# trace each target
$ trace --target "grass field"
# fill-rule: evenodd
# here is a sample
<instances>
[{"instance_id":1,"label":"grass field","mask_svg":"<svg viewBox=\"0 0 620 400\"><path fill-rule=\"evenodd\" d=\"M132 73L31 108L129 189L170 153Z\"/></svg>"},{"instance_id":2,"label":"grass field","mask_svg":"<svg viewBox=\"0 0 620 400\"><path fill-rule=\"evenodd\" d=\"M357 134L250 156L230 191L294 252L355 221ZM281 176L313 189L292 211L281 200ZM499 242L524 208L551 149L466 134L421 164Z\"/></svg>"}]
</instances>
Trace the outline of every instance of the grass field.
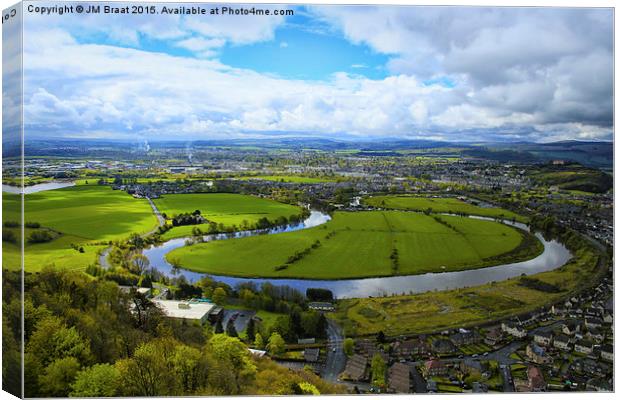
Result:
<instances>
[{"instance_id":1,"label":"grass field","mask_svg":"<svg viewBox=\"0 0 620 400\"><path fill-rule=\"evenodd\" d=\"M271 221L281 216L289 217L300 214L301 208L271 200L247 195L223 193L201 193L199 194L176 194L166 195L154 201L161 213L166 213L168 217L183 213L192 212L199 209L203 217L210 221L223 224L228 227L235 225L240 228L245 220L249 224L254 224L261 218L265 217ZM163 239L168 239L190 235L193 228L197 226L206 230L206 226L196 225L188 225L174 228L163 235Z\"/></svg>"},{"instance_id":2,"label":"grass field","mask_svg":"<svg viewBox=\"0 0 620 400\"><path fill-rule=\"evenodd\" d=\"M25 244L25 265L27 271L36 271L47 265L54 265L59 268L80 269L95 261L97 251L105 247L101 242L124 238L133 232L145 233L157 227L157 221L147 201L142 199L136 199L121 191L113 191L110 187L90 185L82 185L72 187L29 194L25 196L25 222L38 222L42 228L61 233L53 240L47 243ZM3 192L3 221L19 221L19 196ZM3 242L3 262L8 266L19 267L19 247L12 243ZM84 254L70 247L72 243L83 247ZM17 236L20 228L12 228ZM24 236L28 238L30 232L27 228Z\"/></svg>"},{"instance_id":3,"label":"grass field","mask_svg":"<svg viewBox=\"0 0 620 400\"><path fill-rule=\"evenodd\" d=\"M446 329L464 327L523 313L565 297L567 293L590 279L597 267L598 256L591 251L579 250L571 262L555 270L532 275L537 279L555 285L562 290L557 293L549 293L519 285L520 277L475 287L410 295L379 298L347 299L339 301L337 312L328 315L334 319L344 328L345 334L353 336L375 334L381 330L387 335L392 335L435 332Z\"/></svg>"},{"instance_id":4,"label":"grass field","mask_svg":"<svg viewBox=\"0 0 620 400\"><path fill-rule=\"evenodd\" d=\"M490 217L494 218L499 217L506 219L513 219L522 222L527 222L527 218L501 208L489 207L481 207L470 204L455 198L439 198L408 196L405 195L401 196L375 196L363 199L364 203L371 206L390 209L407 210L424 211L430 208L434 213L460 213Z\"/></svg>"},{"instance_id":5,"label":"grass field","mask_svg":"<svg viewBox=\"0 0 620 400\"><path fill-rule=\"evenodd\" d=\"M377 212L337 212L331 221L324 225L301 231L198 244L174 250L167 257L179 259L183 268L201 272L234 276L269 277L286 277L327 279L416 274L436 271L452 271L487 266L497 262L497 256L511 251L520 245L523 237L521 232L500 223L453 216L440 216L441 223L432 216L416 213L393 211ZM395 267L393 253L397 253L398 262ZM525 254L526 258L531 258L534 254Z\"/></svg>"}]
</instances>

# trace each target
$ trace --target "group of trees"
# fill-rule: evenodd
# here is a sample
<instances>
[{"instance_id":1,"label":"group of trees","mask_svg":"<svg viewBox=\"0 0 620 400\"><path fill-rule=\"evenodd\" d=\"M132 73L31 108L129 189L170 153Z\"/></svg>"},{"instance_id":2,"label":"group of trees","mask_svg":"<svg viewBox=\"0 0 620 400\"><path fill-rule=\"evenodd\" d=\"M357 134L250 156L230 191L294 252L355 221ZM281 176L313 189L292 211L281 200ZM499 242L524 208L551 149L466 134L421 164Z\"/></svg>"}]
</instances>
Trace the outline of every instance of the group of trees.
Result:
<instances>
[{"instance_id":1,"label":"group of trees","mask_svg":"<svg viewBox=\"0 0 620 400\"><path fill-rule=\"evenodd\" d=\"M25 275L24 327L25 349L25 388L27 397L90 396L153 396L262 394L335 393L343 389L324 382L308 371L295 372L277 367L271 360L255 360L242 340L225 334L215 334L210 326L167 319L153 303L135 291L123 293L114 282L101 278L91 278L80 272L62 272L45 269L41 273ZM12 379L11 374L19 360L20 324L21 314L20 295L4 297L12 300L3 302L4 379ZM4 270L3 290L7 294L20 294L20 274ZM266 345L274 351L280 351L281 345L273 334ZM279 371L279 379L269 379L274 368Z\"/></svg>"},{"instance_id":2,"label":"group of trees","mask_svg":"<svg viewBox=\"0 0 620 400\"><path fill-rule=\"evenodd\" d=\"M205 218L201 214L201 210L196 210L191 213L184 213L178 214L171 218L172 225L175 226L194 225L201 224L206 222Z\"/></svg>"}]
</instances>

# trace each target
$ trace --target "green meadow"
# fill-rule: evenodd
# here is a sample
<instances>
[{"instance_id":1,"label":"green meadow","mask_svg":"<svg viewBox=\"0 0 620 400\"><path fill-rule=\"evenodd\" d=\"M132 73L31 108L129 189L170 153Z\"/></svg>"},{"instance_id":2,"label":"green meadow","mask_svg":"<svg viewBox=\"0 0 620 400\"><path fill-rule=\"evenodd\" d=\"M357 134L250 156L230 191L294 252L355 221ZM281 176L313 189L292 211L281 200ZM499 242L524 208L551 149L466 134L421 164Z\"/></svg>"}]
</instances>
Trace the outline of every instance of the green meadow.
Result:
<instances>
[{"instance_id":1,"label":"green meadow","mask_svg":"<svg viewBox=\"0 0 620 400\"><path fill-rule=\"evenodd\" d=\"M157 227L157 221L147 201L143 199L135 199L123 191L115 191L106 186L81 185L72 187L29 194L25 196L25 222L38 222L42 227L38 229L50 232L54 239L44 243L28 243L28 237L34 229L25 228L25 266L27 271L37 271L47 265L53 265L59 268L80 269L95 261L97 252L105 247L105 242L126 237L132 232L146 233ZM19 210L20 206L19 196L3 192L3 222L20 220ZM19 268L19 248L15 243L3 242L3 263L10 268ZM19 238L19 228L4 228L12 231ZM78 251L81 246L84 252ZM77 249L70 245L75 244Z\"/></svg>"},{"instance_id":2,"label":"green meadow","mask_svg":"<svg viewBox=\"0 0 620 400\"><path fill-rule=\"evenodd\" d=\"M196 244L177 249L168 254L169 259L178 259L183 268L200 272L243 277L282 277L316 279L338 279L362 277L420 274L429 272L450 271L483 267L521 259L531 258L539 253L542 247L537 240L525 250L520 248L526 234L513 228L496 222L453 216L429 216L419 213L393 211L336 212L330 222L314 228L292 232Z\"/></svg>"},{"instance_id":3,"label":"green meadow","mask_svg":"<svg viewBox=\"0 0 620 400\"><path fill-rule=\"evenodd\" d=\"M229 227L242 227L245 223L250 225L255 223L263 217L273 221L282 216L289 218L293 215L299 215L302 210L298 207L278 202L273 200L247 195L224 193L199 193L197 194L170 194L153 200L160 212L165 214L169 217L183 213L190 213L196 210L200 210L203 217L210 221ZM191 235L192 229L196 226L204 230L208 228L204 225L190 225L176 227L162 235L164 239Z\"/></svg>"},{"instance_id":4,"label":"green meadow","mask_svg":"<svg viewBox=\"0 0 620 400\"><path fill-rule=\"evenodd\" d=\"M430 208L435 213L459 213L496 218L513 219L522 222L527 222L527 218L505 209L493 207L481 207L470 204L455 198L438 198L411 196L391 196L375 196L363 199L363 203L370 206L391 209L405 210L424 211Z\"/></svg>"}]
</instances>

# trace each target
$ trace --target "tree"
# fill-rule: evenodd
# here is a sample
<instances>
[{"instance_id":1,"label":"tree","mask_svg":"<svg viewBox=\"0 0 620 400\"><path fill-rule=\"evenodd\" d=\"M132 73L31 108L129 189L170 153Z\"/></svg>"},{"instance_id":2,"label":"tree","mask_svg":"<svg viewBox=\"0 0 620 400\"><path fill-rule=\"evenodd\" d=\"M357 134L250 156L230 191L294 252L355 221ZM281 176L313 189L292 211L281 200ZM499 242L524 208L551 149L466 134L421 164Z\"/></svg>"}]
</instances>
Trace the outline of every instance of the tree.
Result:
<instances>
[{"instance_id":1,"label":"tree","mask_svg":"<svg viewBox=\"0 0 620 400\"><path fill-rule=\"evenodd\" d=\"M263 349L264 347L264 341L262 336L260 333L256 333L256 335L254 341L254 347L257 349Z\"/></svg>"},{"instance_id":2,"label":"tree","mask_svg":"<svg viewBox=\"0 0 620 400\"><path fill-rule=\"evenodd\" d=\"M218 305L224 305L227 297L227 293L226 292L223 288L219 287L213 291L212 301Z\"/></svg>"},{"instance_id":3,"label":"tree","mask_svg":"<svg viewBox=\"0 0 620 400\"><path fill-rule=\"evenodd\" d=\"M383 331L379 331L377 335L376 336L377 341L380 343L384 343L386 339Z\"/></svg>"},{"instance_id":4,"label":"tree","mask_svg":"<svg viewBox=\"0 0 620 400\"><path fill-rule=\"evenodd\" d=\"M132 256L131 262L138 274L141 275L149 269L150 263L149 258L144 255L140 253L139 253Z\"/></svg>"},{"instance_id":5,"label":"tree","mask_svg":"<svg viewBox=\"0 0 620 400\"><path fill-rule=\"evenodd\" d=\"M75 381L71 386L72 391L68 394L72 397L111 397L116 396L118 383L120 378L120 373L115 367L109 364L97 364L87 368L77 373Z\"/></svg>"},{"instance_id":6,"label":"tree","mask_svg":"<svg viewBox=\"0 0 620 400\"><path fill-rule=\"evenodd\" d=\"M385 384L386 363L380 355L380 354L376 353L372 359L371 364L372 380L372 384L376 386L384 386Z\"/></svg>"},{"instance_id":7,"label":"tree","mask_svg":"<svg viewBox=\"0 0 620 400\"><path fill-rule=\"evenodd\" d=\"M284 353L285 347L285 342L281 335L276 332L274 332L270 337L268 342L267 349L271 354L276 355L280 355Z\"/></svg>"},{"instance_id":8,"label":"tree","mask_svg":"<svg viewBox=\"0 0 620 400\"><path fill-rule=\"evenodd\" d=\"M354 340L351 338L346 338L343 343L343 347L344 351L347 356L351 356L353 354L354 346Z\"/></svg>"},{"instance_id":9,"label":"tree","mask_svg":"<svg viewBox=\"0 0 620 400\"><path fill-rule=\"evenodd\" d=\"M68 394L69 386L74 380L80 368L80 362L74 357L67 357L56 360L51 363L44 369L44 373L39 378L39 389L41 394L45 397L66 397Z\"/></svg>"},{"instance_id":10,"label":"tree","mask_svg":"<svg viewBox=\"0 0 620 400\"><path fill-rule=\"evenodd\" d=\"M246 328L246 334L247 338L250 343L254 342L256 335L256 329L255 322L254 318L250 318Z\"/></svg>"},{"instance_id":11,"label":"tree","mask_svg":"<svg viewBox=\"0 0 620 400\"><path fill-rule=\"evenodd\" d=\"M235 327L234 321L231 319L229 319L226 326L226 334L229 336L234 337L238 337L238 335L237 331Z\"/></svg>"},{"instance_id":12,"label":"tree","mask_svg":"<svg viewBox=\"0 0 620 400\"><path fill-rule=\"evenodd\" d=\"M246 347L239 339L220 334L215 334L209 341L206 350L215 363L209 376L209 382L212 386L225 394L237 394L241 392L242 388L252 382L256 374L256 366L252 361L251 356Z\"/></svg>"}]
</instances>

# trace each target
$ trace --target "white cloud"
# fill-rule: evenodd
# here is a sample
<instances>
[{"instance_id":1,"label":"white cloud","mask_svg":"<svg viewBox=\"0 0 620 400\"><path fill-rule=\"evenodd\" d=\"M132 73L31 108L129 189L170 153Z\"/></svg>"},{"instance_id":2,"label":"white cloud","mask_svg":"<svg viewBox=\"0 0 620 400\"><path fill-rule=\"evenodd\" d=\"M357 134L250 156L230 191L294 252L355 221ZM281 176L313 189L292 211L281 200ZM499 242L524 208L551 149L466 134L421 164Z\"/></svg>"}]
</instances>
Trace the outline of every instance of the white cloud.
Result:
<instances>
[{"instance_id":1,"label":"white cloud","mask_svg":"<svg viewBox=\"0 0 620 400\"><path fill-rule=\"evenodd\" d=\"M328 7L312 10L327 22L339 27L350 41L365 44L392 57L388 64L393 76L377 80L337 72L327 81L290 80L224 65L213 58L223 46L271 40L284 19L264 17L251 19L225 16L218 19L172 19L160 23L166 32L157 34L158 19L136 19L136 33L156 36L195 53L200 58L186 58L122 47L78 43L59 21L55 28L33 27L26 41L26 66L25 105L31 133L57 135L102 132L107 136L139 135L166 138L176 135L193 138L226 137L248 134L333 134L405 136L421 134L451 140L477 135L520 137L543 138L609 138L611 133L613 61L608 44L607 19L596 13L577 19L570 13L554 19L546 14L515 12L470 8L461 13L436 9L418 9L353 7L349 8ZM123 32L121 25L110 28L114 35L130 40L133 32ZM447 77L456 87L423 82Z\"/></svg>"}]
</instances>

